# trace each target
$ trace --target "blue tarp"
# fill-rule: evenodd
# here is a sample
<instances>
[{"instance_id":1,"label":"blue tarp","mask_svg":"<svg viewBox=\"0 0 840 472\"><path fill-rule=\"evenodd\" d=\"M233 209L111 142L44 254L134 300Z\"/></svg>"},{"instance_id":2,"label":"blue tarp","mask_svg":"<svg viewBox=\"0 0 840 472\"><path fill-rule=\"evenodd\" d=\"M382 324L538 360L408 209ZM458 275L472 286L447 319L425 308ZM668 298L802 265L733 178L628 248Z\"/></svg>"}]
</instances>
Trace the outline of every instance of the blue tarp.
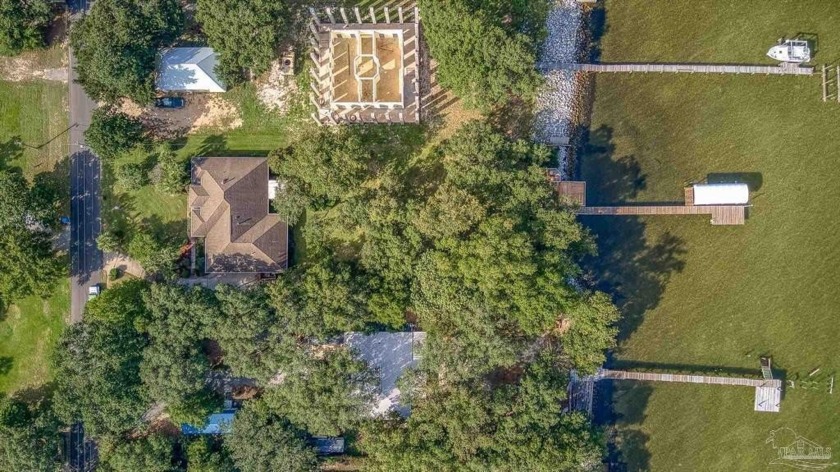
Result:
<instances>
[{"instance_id":1,"label":"blue tarp","mask_svg":"<svg viewBox=\"0 0 840 472\"><path fill-rule=\"evenodd\" d=\"M211 414L208 418L206 423L201 429L188 424L182 424L182 434L187 435L216 434L227 434L230 430L230 426L234 418L235 410L227 410L220 413Z\"/></svg>"}]
</instances>

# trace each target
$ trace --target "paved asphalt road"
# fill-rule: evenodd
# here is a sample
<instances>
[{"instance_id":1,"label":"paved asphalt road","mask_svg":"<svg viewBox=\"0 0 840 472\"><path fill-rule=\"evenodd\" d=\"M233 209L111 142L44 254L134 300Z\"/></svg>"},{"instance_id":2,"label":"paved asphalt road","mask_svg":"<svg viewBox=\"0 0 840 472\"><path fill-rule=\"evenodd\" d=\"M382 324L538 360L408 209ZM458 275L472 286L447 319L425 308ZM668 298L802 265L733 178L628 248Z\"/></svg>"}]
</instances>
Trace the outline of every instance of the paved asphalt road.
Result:
<instances>
[{"instance_id":1,"label":"paved asphalt road","mask_svg":"<svg viewBox=\"0 0 840 472\"><path fill-rule=\"evenodd\" d=\"M84 144L84 131L89 127L92 111L96 108L96 104L76 82L75 59L71 49L70 54L70 111L70 165L71 209L71 323L81 321L89 286L100 283L100 274L102 266L102 253L98 249L95 241L101 228L100 213L100 161ZM75 13L84 11L87 6L85 1L70 2L71 9Z\"/></svg>"}]
</instances>

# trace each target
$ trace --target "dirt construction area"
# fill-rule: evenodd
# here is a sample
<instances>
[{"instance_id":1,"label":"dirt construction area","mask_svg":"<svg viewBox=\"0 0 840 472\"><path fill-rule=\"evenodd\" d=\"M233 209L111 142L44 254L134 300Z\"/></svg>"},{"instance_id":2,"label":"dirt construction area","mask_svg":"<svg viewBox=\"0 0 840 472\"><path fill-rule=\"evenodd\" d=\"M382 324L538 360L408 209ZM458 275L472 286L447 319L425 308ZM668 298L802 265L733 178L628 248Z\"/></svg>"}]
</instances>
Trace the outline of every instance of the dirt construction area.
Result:
<instances>
[{"instance_id":1,"label":"dirt construction area","mask_svg":"<svg viewBox=\"0 0 840 472\"><path fill-rule=\"evenodd\" d=\"M184 107L179 109L158 108L153 105L142 107L127 99L123 100L120 106L120 111L138 119L159 138L168 139L205 130L226 131L242 127L242 121L238 107L233 103L218 95L210 94L185 94L183 97L186 103Z\"/></svg>"}]
</instances>

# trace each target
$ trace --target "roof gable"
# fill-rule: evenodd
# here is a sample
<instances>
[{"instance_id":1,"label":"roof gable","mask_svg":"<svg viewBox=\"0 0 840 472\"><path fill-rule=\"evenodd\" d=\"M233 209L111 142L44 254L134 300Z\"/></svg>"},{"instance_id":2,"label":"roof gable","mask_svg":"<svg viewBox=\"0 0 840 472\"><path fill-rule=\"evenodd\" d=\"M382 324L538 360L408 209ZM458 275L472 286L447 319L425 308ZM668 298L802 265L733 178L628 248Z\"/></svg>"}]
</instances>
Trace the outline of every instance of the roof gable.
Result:
<instances>
[{"instance_id":1,"label":"roof gable","mask_svg":"<svg viewBox=\"0 0 840 472\"><path fill-rule=\"evenodd\" d=\"M217 62L217 56L212 48L197 48L172 48L164 50L161 54L160 65L156 85L159 90L166 91L191 91L222 92L226 90L225 85L216 74L215 69Z\"/></svg>"}]
</instances>

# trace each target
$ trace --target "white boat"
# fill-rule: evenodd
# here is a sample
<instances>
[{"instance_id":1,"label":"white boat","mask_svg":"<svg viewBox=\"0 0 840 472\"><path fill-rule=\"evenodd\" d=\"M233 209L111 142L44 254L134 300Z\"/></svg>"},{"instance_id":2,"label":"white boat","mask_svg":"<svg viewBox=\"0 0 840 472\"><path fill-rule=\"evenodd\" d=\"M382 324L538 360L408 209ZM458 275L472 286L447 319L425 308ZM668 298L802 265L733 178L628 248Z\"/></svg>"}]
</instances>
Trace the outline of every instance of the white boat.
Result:
<instances>
[{"instance_id":1,"label":"white boat","mask_svg":"<svg viewBox=\"0 0 840 472\"><path fill-rule=\"evenodd\" d=\"M808 42L803 40L786 40L770 48L767 54L770 57L781 62L798 63L808 62L811 57L811 53Z\"/></svg>"}]
</instances>

